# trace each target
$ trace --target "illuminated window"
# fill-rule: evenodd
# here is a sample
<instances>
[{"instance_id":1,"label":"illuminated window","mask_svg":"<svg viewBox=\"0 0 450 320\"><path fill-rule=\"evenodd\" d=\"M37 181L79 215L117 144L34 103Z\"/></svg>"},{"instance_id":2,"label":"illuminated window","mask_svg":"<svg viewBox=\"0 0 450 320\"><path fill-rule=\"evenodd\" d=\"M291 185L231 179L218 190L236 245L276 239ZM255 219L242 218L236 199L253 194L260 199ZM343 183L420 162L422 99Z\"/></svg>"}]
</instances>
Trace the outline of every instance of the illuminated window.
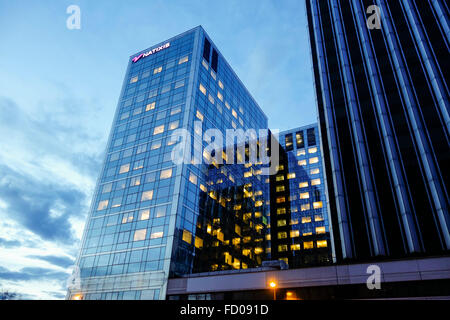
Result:
<instances>
[{"instance_id":1,"label":"illuminated window","mask_svg":"<svg viewBox=\"0 0 450 320\"><path fill-rule=\"evenodd\" d=\"M219 86L223 91L224 87L223 83L219 80L218 83Z\"/></svg>"},{"instance_id":2,"label":"illuminated window","mask_svg":"<svg viewBox=\"0 0 450 320\"><path fill-rule=\"evenodd\" d=\"M134 76L136 77L132 77L130 80L130 83L134 83L138 81L138 76Z\"/></svg>"},{"instance_id":3,"label":"illuminated window","mask_svg":"<svg viewBox=\"0 0 450 320\"><path fill-rule=\"evenodd\" d=\"M181 64L187 62L189 60L188 57L189 56L187 56L180 58L180 59L178 63L179 64Z\"/></svg>"},{"instance_id":4,"label":"illuminated window","mask_svg":"<svg viewBox=\"0 0 450 320\"><path fill-rule=\"evenodd\" d=\"M156 102L153 102L148 104L147 103L145 111L147 111L155 109Z\"/></svg>"},{"instance_id":5,"label":"illuminated window","mask_svg":"<svg viewBox=\"0 0 450 320\"><path fill-rule=\"evenodd\" d=\"M201 83L199 86L200 91L205 95L206 95L206 89Z\"/></svg>"},{"instance_id":6,"label":"illuminated window","mask_svg":"<svg viewBox=\"0 0 450 320\"><path fill-rule=\"evenodd\" d=\"M319 202L313 202L313 205L314 209L318 209L323 207L323 205L322 201L317 201Z\"/></svg>"},{"instance_id":7,"label":"illuminated window","mask_svg":"<svg viewBox=\"0 0 450 320\"><path fill-rule=\"evenodd\" d=\"M321 184L321 180L319 179L313 179L312 181L311 179L311 184L312 186L319 185Z\"/></svg>"},{"instance_id":8,"label":"illuminated window","mask_svg":"<svg viewBox=\"0 0 450 320\"><path fill-rule=\"evenodd\" d=\"M307 164L306 160L299 160L298 163L299 166L305 166Z\"/></svg>"},{"instance_id":9,"label":"illuminated window","mask_svg":"<svg viewBox=\"0 0 450 320\"><path fill-rule=\"evenodd\" d=\"M145 229L140 229L135 231L133 240L136 241L141 241L145 240L147 230Z\"/></svg>"},{"instance_id":10,"label":"illuminated window","mask_svg":"<svg viewBox=\"0 0 450 320\"><path fill-rule=\"evenodd\" d=\"M172 176L172 169L165 169L167 170L162 170L160 176L161 181L163 179L171 178L170 177Z\"/></svg>"},{"instance_id":11,"label":"illuminated window","mask_svg":"<svg viewBox=\"0 0 450 320\"><path fill-rule=\"evenodd\" d=\"M276 192L280 192L285 191L285 187L282 185L280 186L276 186Z\"/></svg>"},{"instance_id":12,"label":"illuminated window","mask_svg":"<svg viewBox=\"0 0 450 320\"><path fill-rule=\"evenodd\" d=\"M314 164L319 162L319 158L318 157L314 157L309 159L309 164Z\"/></svg>"},{"instance_id":13,"label":"illuminated window","mask_svg":"<svg viewBox=\"0 0 450 320\"><path fill-rule=\"evenodd\" d=\"M161 125L154 128L153 136L154 135L160 134L164 132L164 125Z\"/></svg>"},{"instance_id":14,"label":"illuminated window","mask_svg":"<svg viewBox=\"0 0 450 320\"><path fill-rule=\"evenodd\" d=\"M312 221L311 217L307 216L308 217L302 217L302 221L303 225L305 223L310 223Z\"/></svg>"},{"instance_id":15,"label":"illuminated window","mask_svg":"<svg viewBox=\"0 0 450 320\"><path fill-rule=\"evenodd\" d=\"M278 232L278 239L286 239L287 237L287 232Z\"/></svg>"},{"instance_id":16,"label":"illuminated window","mask_svg":"<svg viewBox=\"0 0 450 320\"><path fill-rule=\"evenodd\" d=\"M317 235L318 234L323 234L327 231L326 230L324 226L320 227L316 227L315 231Z\"/></svg>"},{"instance_id":17,"label":"illuminated window","mask_svg":"<svg viewBox=\"0 0 450 320\"><path fill-rule=\"evenodd\" d=\"M276 176L276 181L284 181L284 175L281 174L279 175Z\"/></svg>"},{"instance_id":18,"label":"illuminated window","mask_svg":"<svg viewBox=\"0 0 450 320\"><path fill-rule=\"evenodd\" d=\"M311 175L318 174L320 173L320 169L318 168L313 168L315 169L311 169L310 172Z\"/></svg>"},{"instance_id":19,"label":"illuminated window","mask_svg":"<svg viewBox=\"0 0 450 320\"><path fill-rule=\"evenodd\" d=\"M150 191L144 191L142 194L141 201L145 201L152 200L153 194L153 190L148 190Z\"/></svg>"},{"instance_id":20,"label":"illuminated window","mask_svg":"<svg viewBox=\"0 0 450 320\"><path fill-rule=\"evenodd\" d=\"M195 185L197 184L197 176L195 174L191 173L190 173L189 177L189 181Z\"/></svg>"},{"instance_id":21,"label":"illuminated window","mask_svg":"<svg viewBox=\"0 0 450 320\"><path fill-rule=\"evenodd\" d=\"M129 171L130 167L130 166L129 162L128 164L125 164L120 167L119 174L125 173Z\"/></svg>"},{"instance_id":22,"label":"illuminated window","mask_svg":"<svg viewBox=\"0 0 450 320\"><path fill-rule=\"evenodd\" d=\"M232 113L233 117L237 118L237 112L233 109L232 108Z\"/></svg>"},{"instance_id":23,"label":"illuminated window","mask_svg":"<svg viewBox=\"0 0 450 320\"><path fill-rule=\"evenodd\" d=\"M293 238L294 237L299 237L300 233L299 230L291 230L290 232L290 236Z\"/></svg>"},{"instance_id":24,"label":"illuminated window","mask_svg":"<svg viewBox=\"0 0 450 320\"><path fill-rule=\"evenodd\" d=\"M109 201L110 200L104 200L99 202L97 210L100 211L106 209L108 205Z\"/></svg>"},{"instance_id":25,"label":"illuminated window","mask_svg":"<svg viewBox=\"0 0 450 320\"><path fill-rule=\"evenodd\" d=\"M200 186L199 186L201 191L206 192L207 192L207 188L202 184L200 184Z\"/></svg>"},{"instance_id":26,"label":"illuminated window","mask_svg":"<svg viewBox=\"0 0 450 320\"><path fill-rule=\"evenodd\" d=\"M286 224L286 220L278 220L277 223L278 228L279 227L286 226L287 222Z\"/></svg>"},{"instance_id":27,"label":"illuminated window","mask_svg":"<svg viewBox=\"0 0 450 320\"><path fill-rule=\"evenodd\" d=\"M223 101L223 95L219 92L218 91L217 96L221 101Z\"/></svg>"},{"instance_id":28,"label":"illuminated window","mask_svg":"<svg viewBox=\"0 0 450 320\"><path fill-rule=\"evenodd\" d=\"M301 150L297 150L297 156L301 156L306 155L306 153L305 149L299 149Z\"/></svg>"},{"instance_id":29,"label":"illuminated window","mask_svg":"<svg viewBox=\"0 0 450 320\"><path fill-rule=\"evenodd\" d=\"M315 215L315 220L316 222L323 221L324 221L324 219L322 215Z\"/></svg>"},{"instance_id":30,"label":"illuminated window","mask_svg":"<svg viewBox=\"0 0 450 320\"><path fill-rule=\"evenodd\" d=\"M227 109L231 110L229 109L231 108L228 102L226 100L225 103L225 107L226 105Z\"/></svg>"},{"instance_id":31,"label":"illuminated window","mask_svg":"<svg viewBox=\"0 0 450 320\"><path fill-rule=\"evenodd\" d=\"M277 208L277 214L286 214L286 208Z\"/></svg>"},{"instance_id":32,"label":"illuminated window","mask_svg":"<svg viewBox=\"0 0 450 320\"><path fill-rule=\"evenodd\" d=\"M194 242L195 247L200 249L203 248L203 239L200 238L196 236L195 239L195 244Z\"/></svg>"},{"instance_id":33,"label":"illuminated window","mask_svg":"<svg viewBox=\"0 0 450 320\"><path fill-rule=\"evenodd\" d=\"M163 233L162 231L160 232L153 232L150 237L150 239L154 239L161 238L163 237Z\"/></svg>"},{"instance_id":34,"label":"illuminated window","mask_svg":"<svg viewBox=\"0 0 450 320\"><path fill-rule=\"evenodd\" d=\"M291 250L293 251L297 251L301 249L301 248L300 244L292 244L291 246Z\"/></svg>"},{"instance_id":35,"label":"illuminated window","mask_svg":"<svg viewBox=\"0 0 450 320\"><path fill-rule=\"evenodd\" d=\"M153 72L153 74L156 74L161 72L162 70L162 66L155 68Z\"/></svg>"},{"instance_id":36,"label":"illuminated window","mask_svg":"<svg viewBox=\"0 0 450 320\"><path fill-rule=\"evenodd\" d=\"M176 107L172 109L170 115L174 115L180 113L181 111L181 107Z\"/></svg>"},{"instance_id":37,"label":"illuminated window","mask_svg":"<svg viewBox=\"0 0 450 320\"><path fill-rule=\"evenodd\" d=\"M192 236L191 232L190 232L187 230L183 230L182 239L184 241L190 244L191 244L192 240Z\"/></svg>"},{"instance_id":38,"label":"illuminated window","mask_svg":"<svg viewBox=\"0 0 450 320\"><path fill-rule=\"evenodd\" d=\"M211 104L214 104L215 102L214 98L210 93L208 96L208 100L209 100Z\"/></svg>"},{"instance_id":39,"label":"illuminated window","mask_svg":"<svg viewBox=\"0 0 450 320\"><path fill-rule=\"evenodd\" d=\"M299 188L303 188L308 187L309 183L308 185L308 182L302 182L299 184Z\"/></svg>"},{"instance_id":40,"label":"illuminated window","mask_svg":"<svg viewBox=\"0 0 450 320\"><path fill-rule=\"evenodd\" d=\"M140 211L139 220L148 220L150 217L150 211L149 209L145 209Z\"/></svg>"},{"instance_id":41,"label":"illuminated window","mask_svg":"<svg viewBox=\"0 0 450 320\"><path fill-rule=\"evenodd\" d=\"M291 219L290 223L291 225L295 225L299 223L298 219Z\"/></svg>"},{"instance_id":42,"label":"illuminated window","mask_svg":"<svg viewBox=\"0 0 450 320\"><path fill-rule=\"evenodd\" d=\"M209 66L207 62L203 59L202 62L202 64L207 71L209 68Z\"/></svg>"},{"instance_id":43,"label":"illuminated window","mask_svg":"<svg viewBox=\"0 0 450 320\"><path fill-rule=\"evenodd\" d=\"M317 152L318 151L317 147L312 147L308 149L308 153L312 154Z\"/></svg>"},{"instance_id":44,"label":"illuminated window","mask_svg":"<svg viewBox=\"0 0 450 320\"><path fill-rule=\"evenodd\" d=\"M284 203L286 201L285 198L286 197L278 197L276 200L277 203Z\"/></svg>"},{"instance_id":45,"label":"illuminated window","mask_svg":"<svg viewBox=\"0 0 450 320\"><path fill-rule=\"evenodd\" d=\"M292 179L296 178L296 174L294 173L288 173L287 176L288 179Z\"/></svg>"},{"instance_id":46,"label":"illuminated window","mask_svg":"<svg viewBox=\"0 0 450 320\"><path fill-rule=\"evenodd\" d=\"M304 242L304 249L312 249L314 248L314 244L313 241L307 241L309 242Z\"/></svg>"},{"instance_id":47,"label":"illuminated window","mask_svg":"<svg viewBox=\"0 0 450 320\"><path fill-rule=\"evenodd\" d=\"M144 160L139 160L135 162L134 165L133 170L137 170L143 168Z\"/></svg>"},{"instance_id":48,"label":"illuminated window","mask_svg":"<svg viewBox=\"0 0 450 320\"><path fill-rule=\"evenodd\" d=\"M156 141L154 141L151 146L151 150L155 150L160 148L161 146L162 141L160 140Z\"/></svg>"},{"instance_id":49,"label":"illuminated window","mask_svg":"<svg viewBox=\"0 0 450 320\"><path fill-rule=\"evenodd\" d=\"M177 128L178 128L179 124L179 121L178 120L171 122L169 125L169 130L173 130Z\"/></svg>"},{"instance_id":50,"label":"illuminated window","mask_svg":"<svg viewBox=\"0 0 450 320\"><path fill-rule=\"evenodd\" d=\"M203 121L204 119L204 118L203 114L199 111L197 110L196 116L199 120Z\"/></svg>"},{"instance_id":51,"label":"illuminated window","mask_svg":"<svg viewBox=\"0 0 450 320\"><path fill-rule=\"evenodd\" d=\"M306 193L300 193L300 199L309 199L309 192L304 192Z\"/></svg>"},{"instance_id":52,"label":"illuminated window","mask_svg":"<svg viewBox=\"0 0 450 320\"><path fill-rule=\"evenodd\" d=\"M327 240L321 240L317 241L317 248L323 248L327 247Z\"/></svg>"},{"instance_id":53,"label":"illuminated window","mask_svg":"<svg viewBox=\"0 0 450 320\"><path fill-rule=\"evenodd\" d=\"M301 211L305 211L310 210L310 204L308 203L306 204L302 204L301 207Z\"/></svg>"},{"instance_id":54,"label":"illuminated window","mask_svg":"<svg viewBox=\"0 0 450 320\"><path fill-rule=\"evenodd\" d=\"M252 176L252 171L250 170L251 171L244 172L244 178L247 178Z\"/></svg>"},{"instance_id":55,"label":"illuminated window","mask_svg":"<svg viewBox=\"0 0 450 320\"><path fill-rule=\"evenodd\" d=\"M210 73L212 77L215 81L217 78L215 73L212 69Z\"/></svg>"},{"instance_id":56,"label":"illuminated window","mask_svg":"<svg viewBox=\"0 0 450 320\"><path fill-rule=\"evenodd\" d=\"M286 245L279 245L278 247L278 251L280 252L284 252L288 250L288 246Z\"/></svg>"},{"instance_id":57,"label":"illuminated window","mask_svg":"<svg viewBox=\"0 0 450 320\"><path fill-rule=\"evenodd\" d=\"M136 186L140 185L140 178L142 177L139 176L131 178L130 182L130 186Z\"/></svg>"}]
</instances>

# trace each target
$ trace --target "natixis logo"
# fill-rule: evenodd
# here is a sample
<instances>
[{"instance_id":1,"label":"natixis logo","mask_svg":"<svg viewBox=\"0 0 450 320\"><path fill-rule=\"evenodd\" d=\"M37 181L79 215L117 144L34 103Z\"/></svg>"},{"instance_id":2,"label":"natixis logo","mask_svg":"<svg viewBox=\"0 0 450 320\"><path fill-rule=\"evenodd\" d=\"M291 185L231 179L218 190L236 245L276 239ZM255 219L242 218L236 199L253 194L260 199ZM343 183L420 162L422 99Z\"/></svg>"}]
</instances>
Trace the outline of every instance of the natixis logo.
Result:
<instances>
[{"instance_id":1,"label":"natixis logo","mask_svg":"<svg viewBox=\"0 0 450 320\"><path fill-rule=\"evenodd\" d=\"M148 51L149 52L143 53L142 53L132 59L132 62L135 63L142 58L144 58L148 56L156 53L160 51L169 47L170 47L170 42L165 43L165 44L153 49Z\"/></svg>"}]
</instances>

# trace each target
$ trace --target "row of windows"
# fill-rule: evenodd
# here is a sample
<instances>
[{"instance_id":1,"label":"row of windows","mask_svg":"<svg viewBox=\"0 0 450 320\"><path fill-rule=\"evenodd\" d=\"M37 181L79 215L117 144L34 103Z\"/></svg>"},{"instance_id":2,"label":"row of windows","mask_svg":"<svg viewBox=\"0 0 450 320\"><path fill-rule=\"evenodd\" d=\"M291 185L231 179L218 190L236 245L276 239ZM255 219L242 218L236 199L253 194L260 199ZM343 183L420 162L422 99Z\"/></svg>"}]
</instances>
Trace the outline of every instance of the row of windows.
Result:
<instances>
[{"instance_id":1,"label":"row of windows","mask_svg":"<svg viewBox=\"0 0 450 320\"><path fill-rule=\"evenodd\" d=\"M303 249L305 250L314 249L314 241L305 241L307 242L303 242ZM319 240L317 241L316 242L316 248L324 248L328 247L327 240ZM280 252L284 252L288 251L288 245L284 244L278 246L278 251ZM302 250L301 249L301 244L291 244L290 247L292 251Z\"/></svg>"}]
</instances>

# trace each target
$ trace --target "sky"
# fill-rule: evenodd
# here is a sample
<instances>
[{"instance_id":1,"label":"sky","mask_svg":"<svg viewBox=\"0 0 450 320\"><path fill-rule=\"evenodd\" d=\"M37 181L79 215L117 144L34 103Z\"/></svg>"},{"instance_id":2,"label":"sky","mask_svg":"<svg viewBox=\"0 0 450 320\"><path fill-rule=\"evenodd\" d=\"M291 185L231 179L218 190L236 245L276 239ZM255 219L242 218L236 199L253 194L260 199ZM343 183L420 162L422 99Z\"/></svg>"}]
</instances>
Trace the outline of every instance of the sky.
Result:
<instances>
[{"instance_id":1,"label":"sky","mask_svg":"<svg viewBox=\"0 0 450 320\"><path fill-rule=\"evenodd\" d=\"M168 0L126 1L96 0L84 1L44 0L38 1L0 0L0 290L17 292L22 299L63 299L66 292L66 281L70 274L79 248L84 225L103 158L109 132L127 64L130 55L199 25L203 27L268 117L270 128L284 130L317 122L306 15L303 1L293 0ZM78 5L81 11L80 29L67 29L66 22L70 15L65 11L69 5Z\"/></svg>"}]
</instances>

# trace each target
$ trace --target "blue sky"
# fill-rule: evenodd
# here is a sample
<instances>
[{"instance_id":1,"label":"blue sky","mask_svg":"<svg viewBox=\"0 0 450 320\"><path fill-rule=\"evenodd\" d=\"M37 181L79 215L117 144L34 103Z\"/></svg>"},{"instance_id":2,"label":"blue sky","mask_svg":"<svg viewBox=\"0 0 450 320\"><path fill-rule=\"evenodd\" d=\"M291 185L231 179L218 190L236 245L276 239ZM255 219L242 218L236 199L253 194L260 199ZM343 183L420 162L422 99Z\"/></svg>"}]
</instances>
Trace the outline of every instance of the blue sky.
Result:
<instances>
[{"instance_id":1,"label":"blue sky","mask_svg":"<svg viewBox=\"0 0 450 320\"><path fill-rule=\"evenodd\" d=\"M196 26L202 25L269 118L270 128L283 130L316 122L316 115L309 45L303 1L293 0L273 1L265 0L183 1L179 0L117 1L9 1L1 0L0 5L0 279L0 288L19 292L25 299L60 299L64 297L66 282L79 247L79 243L121 86L128 58L132 54ZM72 3L81 8L81 30L66 29L67 8Z\"/></svg>"}]
</instances>

